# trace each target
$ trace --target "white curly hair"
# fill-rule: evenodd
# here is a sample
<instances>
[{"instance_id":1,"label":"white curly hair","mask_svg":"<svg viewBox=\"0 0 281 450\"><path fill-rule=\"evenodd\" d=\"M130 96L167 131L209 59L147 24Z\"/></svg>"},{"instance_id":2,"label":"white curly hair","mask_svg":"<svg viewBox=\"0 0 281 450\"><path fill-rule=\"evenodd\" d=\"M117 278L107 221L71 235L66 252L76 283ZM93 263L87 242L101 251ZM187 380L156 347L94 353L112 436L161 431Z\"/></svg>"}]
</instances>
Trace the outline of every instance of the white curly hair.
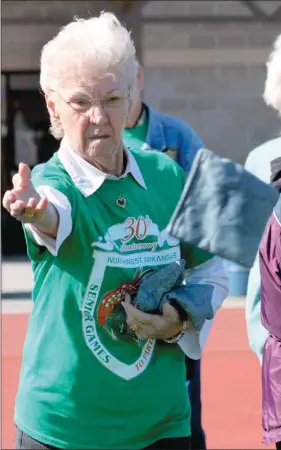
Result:
<instances>
[{"instance_id":1,"label":"white curly hair","mask_svg":"<svg viewBox=\"0 0 281 450\"><path fill-rule=\"evenodd\" d=\"M272 107L281 113L281 33L275 41L273 45L273 49L269 56L266 66L267 66L267 75L266 79L264 92L263 97L267 105Z\"/></svg>"},{"instance_id":2,"label":"white curly hair","mask_svg":"<svg viewBox=\"0 0 281 450\"><path fill-rule=\"evenodd\" d=\"M78 80L83 81L86 72L89 73L89 69L97 76L103 76L107 73L121 74L126 78L129 92L136 81L137 66L136 62L135 47L128 30L120 22L113 13L105 12L101 12L99 16L86 19L82 18L74 18L72 22L63 27L55 37L45 44L41 52L40 71L40 83L43 93L47 94L51 91L56 91L67 82L71 81L72 78ZM60 139L63 137L64 133L61 122L50 116L51 123L50 132L55 138Z\"/></svg>"}]
</instances>

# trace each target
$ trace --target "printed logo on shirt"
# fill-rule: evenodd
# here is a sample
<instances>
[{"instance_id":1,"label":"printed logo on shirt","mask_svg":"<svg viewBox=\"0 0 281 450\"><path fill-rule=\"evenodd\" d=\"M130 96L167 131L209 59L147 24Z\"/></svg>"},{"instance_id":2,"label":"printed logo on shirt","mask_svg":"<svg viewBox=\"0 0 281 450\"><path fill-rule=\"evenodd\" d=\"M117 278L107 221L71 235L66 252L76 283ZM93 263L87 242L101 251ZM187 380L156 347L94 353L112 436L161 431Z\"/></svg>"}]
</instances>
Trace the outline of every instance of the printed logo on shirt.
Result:
<instances>
[{"instance_id":1,"label":"printed logo on shirt","mask_svg":"<svg viewBox=\"0 0 281 450\"><path fill-rule=\"evenodd\" d=\"M161 265L165 265L179 259L180 257L179 241L169 236L164 228L161 232L157 224L153 223L149 216L141 216L137 218L129 217L123 223L114 225L109 228L103 237L92 244L93 248L94 263L82 305L83 330L86 344L96 358L109 370L124 379L129 380L141 374L148 366L152 356L155 344L155 339L148 339L139 350L139 356L130 365L120 360L105 346L99 333L99 325L104 326L108 314L112 312L115 306L125 299L126 293L132 294L136 292L143 276ZM105 292L102 288L106 271L112 271L113 279L117 269L132 269L132 278ZM154 242L140 242L150 236L154 237ZM128 345L119 340L120 346ZM129 254L125 252L134 252Z\"/></svg>"},{"instance_id":2,"label":"printed logo on shirt","mask_svg":"<svg viewBox=\"0 0 281 450\"><path fill-rule=\"evenodd\" d=\"M144 216L139 216L138 218L130 217L126 219L124 223L113 225L107 231L104 237L99 237L99 241L92 244L95 248L98 248L108 251L116 250L119 252L125 252L138 251L142 250L155 252L157 246L162 247L166 242L170 246L174 246L179 244L179 241L168 235L166 229L160 231L158 225L152 222L148 215ZM133 240L142 241L150 236L155 237L154 241L149 243L145 242L141 243L129 243ZM118 240L120 244L117 244Z\"/></svg>"}]
</instances>

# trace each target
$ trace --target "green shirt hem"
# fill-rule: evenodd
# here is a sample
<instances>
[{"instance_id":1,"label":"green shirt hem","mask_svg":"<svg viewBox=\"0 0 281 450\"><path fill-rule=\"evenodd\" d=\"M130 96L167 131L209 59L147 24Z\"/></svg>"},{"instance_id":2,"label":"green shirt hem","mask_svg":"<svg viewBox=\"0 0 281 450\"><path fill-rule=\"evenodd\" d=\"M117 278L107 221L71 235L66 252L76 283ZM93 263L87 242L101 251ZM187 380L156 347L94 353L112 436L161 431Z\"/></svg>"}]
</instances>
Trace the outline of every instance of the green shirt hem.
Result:
<instances>
[{"instance_id":1,"label":"green shirt hem","mask_svg":"<svg viewBox=\"0 0 281 450\"><path fill-rule=\"evenodd\" d=\"M20 419L15 416L15 423L18 428L27 435L33 439L43 444L48 445L59 448L68 450L79 449L84 449L91 450L102 449L101 445L90 444L89 446L85 446L81 445L81 442L77 443L69 442L54 438L46 434L35 431L22 422ZM187 420L176 423L173 429L167 430L163 430L153 437L144 440L137 445L131 443L126 446L122 445L122 447L117 446L111 447L107 446L103 448L110 450L122 450L133 449L131 450L143 449L149 446L155 442L162 439L171 438L178 438L189 437L191 434L190 428Z\"/></svg>"}]
</instances>

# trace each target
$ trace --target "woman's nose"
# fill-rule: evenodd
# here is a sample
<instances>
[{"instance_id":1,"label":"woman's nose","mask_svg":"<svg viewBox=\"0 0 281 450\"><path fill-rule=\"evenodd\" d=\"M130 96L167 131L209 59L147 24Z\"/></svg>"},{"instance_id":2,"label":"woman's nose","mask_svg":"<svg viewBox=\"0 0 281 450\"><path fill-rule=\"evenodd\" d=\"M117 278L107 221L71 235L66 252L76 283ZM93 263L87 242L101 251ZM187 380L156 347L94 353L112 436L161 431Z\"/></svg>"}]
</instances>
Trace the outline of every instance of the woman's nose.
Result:
<instances>
[{"instance_id":1,"label":"woman's nose","mask_svg":"<svg viewBox=\"0 0 281 450\"><path fill-rule=\"evenodd\" d=\"M106 122L107 118L107 115L102 104L95 104L97 105L93 105L89 111L89 115L88 115L90 124L91 123L96 123L98 124Z\"/></svg>"}]
</instances>

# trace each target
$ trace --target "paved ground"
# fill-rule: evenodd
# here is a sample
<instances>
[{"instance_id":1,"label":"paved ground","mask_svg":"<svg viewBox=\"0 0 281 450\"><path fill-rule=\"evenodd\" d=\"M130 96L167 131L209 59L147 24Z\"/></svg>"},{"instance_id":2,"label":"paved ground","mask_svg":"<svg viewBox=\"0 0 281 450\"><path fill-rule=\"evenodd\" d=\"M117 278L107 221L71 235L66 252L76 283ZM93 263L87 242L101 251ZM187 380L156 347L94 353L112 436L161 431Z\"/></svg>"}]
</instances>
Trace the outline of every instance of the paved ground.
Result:
<instances>
[{"instance_id":1,"label":"paved ground","mask_svg":"<svg viewBox=\"0 0 281 450\"><path fill-rule=\"evenodd\" d=\"M203 420L208 440L208 449L258 449L265 448L261 443L260 406L261 402L260 387L260 369L256 358L249 350L247 341L244 316L244 298L229 298L224 307L218 314L207 345L202 364L202 380ZM14 440L13 411L19 373L22 347L28 319L28 314L31 308L30 293L32 286L32 278L29 264L23 261L5 261L2 266L2 405L2 449L12 449Z\"/></svg>"},{"instance_id":2,"label":"paved ground","mask_svg":"<svg viewBox=\"0 0 281 450\"><path fill-rule=\"evenodd\" d=\"M31 266L27 258L21 257L23 258L11 259L5 259L2 263L2 285L1 289L2 293L2 300L11 299L30 299L30 292L33 284Z\"/></svg>"}]
</instances>

